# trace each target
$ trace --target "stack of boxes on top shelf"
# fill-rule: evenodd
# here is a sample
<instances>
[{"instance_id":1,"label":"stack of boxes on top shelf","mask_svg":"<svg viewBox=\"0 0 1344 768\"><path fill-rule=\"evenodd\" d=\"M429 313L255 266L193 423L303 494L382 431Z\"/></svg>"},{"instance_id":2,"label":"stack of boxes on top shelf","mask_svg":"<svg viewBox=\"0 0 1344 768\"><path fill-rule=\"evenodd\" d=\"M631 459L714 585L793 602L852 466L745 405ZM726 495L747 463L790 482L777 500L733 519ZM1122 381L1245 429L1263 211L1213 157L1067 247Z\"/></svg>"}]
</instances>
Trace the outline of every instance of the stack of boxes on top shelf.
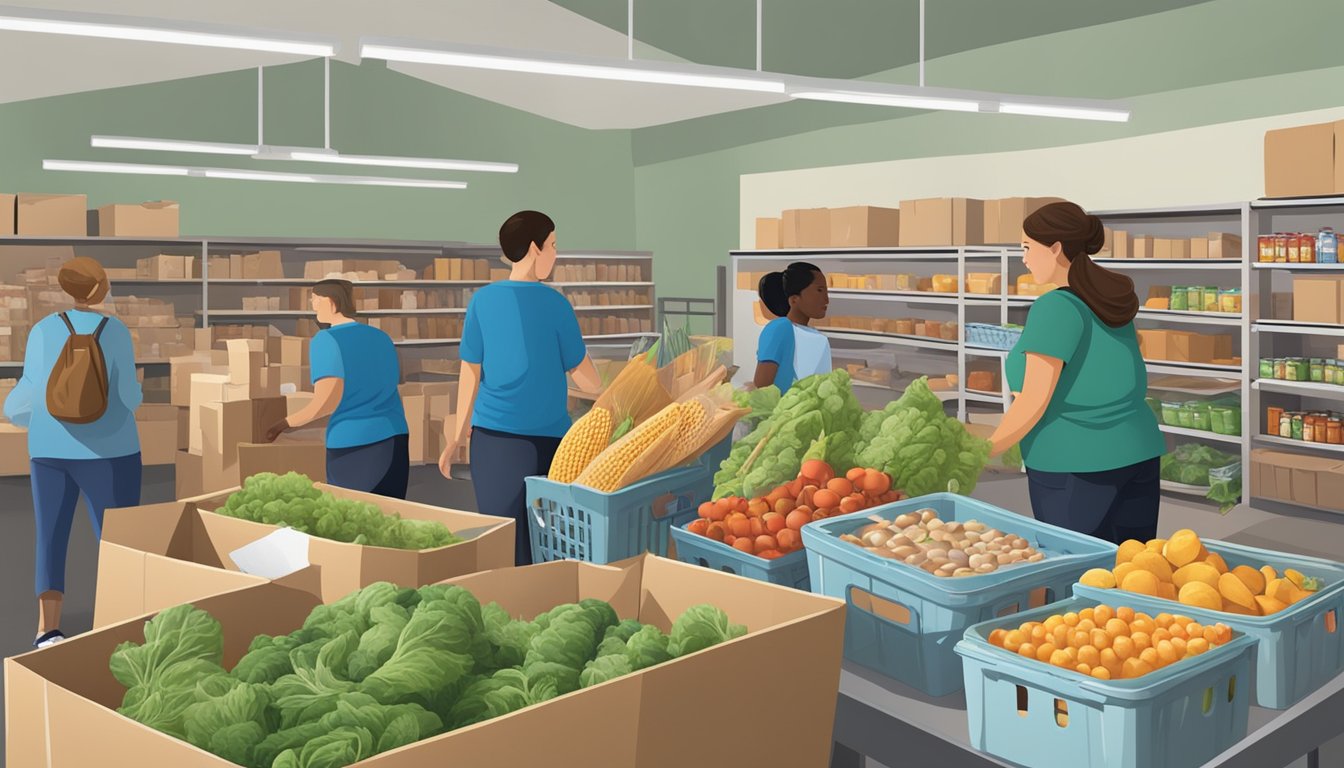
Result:
<instances>
[{"instance_id":1,"label":"stack of boxes on top shelf","mask_svg":"<svg viewBox=\"0 0 1344 768\"><path fill-rule=\"evenodd\" d=\"M832 209L821 208L785 210L779 218L757 218L756 223L756 249L793 248L910 247L949 247L1020 244L1022 219L1040 208L1059 199L1015 197L990 200L963 198L938 198L901 201L899 208L860 206Z\"/></svg>"},{"instance_id":2,"label":"stack of boxes on top shelf","mask_svg":"<svg viewBox=\"0 0 1344 768\"><path fill-rule=\"evenodd\" d=\"M1233 260L1242 259L1242 239L1238 234L1211 232L1205 236L1189 238L1161 238L1119 230L1109 232L1111 245L1107 253L1099 254L1098 258L1176 260L1199 260L1210 259Z\"/></svg>"},{"instance_id":3,"label":"stack of boxes on top shelf","mask_svg":"<svg viewBox=\"0 0 1344 768\"><path fill-rule=\"evenodd\" d=\"M180 206L176 202L162 201L137 204L109 204L92 211L87 210L87 195L33 194L0 194L0 236L11 235L34 237L84 237L92 235L110 237L173 238L179 237Z\"/></svg>"}]
</instances>

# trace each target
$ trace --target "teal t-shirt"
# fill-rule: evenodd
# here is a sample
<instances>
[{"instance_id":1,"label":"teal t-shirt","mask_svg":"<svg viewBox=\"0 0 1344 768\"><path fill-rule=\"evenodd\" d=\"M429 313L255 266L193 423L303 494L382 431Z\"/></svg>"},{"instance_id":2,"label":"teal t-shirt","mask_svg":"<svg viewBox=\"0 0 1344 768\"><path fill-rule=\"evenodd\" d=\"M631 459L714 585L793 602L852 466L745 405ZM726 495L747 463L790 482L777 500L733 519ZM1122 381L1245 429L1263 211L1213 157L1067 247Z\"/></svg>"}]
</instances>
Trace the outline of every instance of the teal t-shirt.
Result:
<instances>
[{"instance_id":1,"label":"teal t-shirt","mask_svg":"<svg viewBox=\"0 0 1344 768\"><path fill-rule=\"evenodd\" d=\"M1113 470L1154 458L1165 453L1165 441L1152 410L1146 405L1147 377L1133 322L1114 329L1103 323L1077 295L1066 289L1056 289L1038 299L1030 310L1024 332L1004 363L1011 391L1022 391L1027 353L1036 353L1065 362L1054 395L1043 417L1021 442L1025 466L1039 471L1080 473Z\"/></svg>"},{"instance_id":2,"label":"teal t-shirt","mask_svg":"<svg viewBox=\"0 0 1344 768\"><path fill-rule=\"evenodd\" d=\"M472 426L520 436L563 437L570 427L567 373L582 364L587 352L573 307L558 291L540 283L502 280L476 291L469 305L460 350L461 361L481 366L481 382L473 410Z\"/></svg>"},{"instance_id":3,"label":"teal t-shirt","mask_svg":"<svg viewBox=\"0 0 1344 768\"><path fill-rule=\"evenodd\" d=\"M326 435L326 447L338 449L369 445L409 432L398 388L400 380L399 362L395 346L388 335L380 329L357 322L336 325L318 332L312 339L310 349L311 378L314 384L320 379L332 377L343 379L343 393L339 404L329 419Z\"/></svg>"},{"instance_id":4,"label":"teal t-shirt","mask_svg":"<svg viewBox=\"0 0 1344 768\"><path fill-rule=\"evenodd\" d=\"M781 317L770 321L762 330L758 341L757 362L775 363L777 367L774 383L781 393L787 392L796 379L794 368L795 346L794 324L787 318Z\"/></svg>"}]
</instances>

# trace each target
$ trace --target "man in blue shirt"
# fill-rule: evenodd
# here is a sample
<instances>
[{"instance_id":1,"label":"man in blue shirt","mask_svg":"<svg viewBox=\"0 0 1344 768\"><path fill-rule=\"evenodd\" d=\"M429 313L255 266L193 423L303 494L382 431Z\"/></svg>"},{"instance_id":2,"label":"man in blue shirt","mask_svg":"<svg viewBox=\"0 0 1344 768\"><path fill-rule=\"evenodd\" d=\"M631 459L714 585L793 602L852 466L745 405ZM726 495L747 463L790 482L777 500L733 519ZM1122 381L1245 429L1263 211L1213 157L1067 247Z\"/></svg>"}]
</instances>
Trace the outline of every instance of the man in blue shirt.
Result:
<instances>
[{"instance_id":1,"label":"man in blue shirt","mask_svg":"<svg viewBox=\"0 0 1344 768\"><path fill-rule=\"evenodd\" d=\"M267 441L273 441L286 429L296 428L329 415L326 437L328 482L338 486L396 498L405 498L409 479L409 452L408 427L398 389L400 378L399 362L395 346L386 332L353 319L356 312L352 284L342 280L323 280L314 285L311 302L319 323L330 326L314 335L310 348L311 375L314 387L314 398L307 406L268 430Z\"/></svg>"},{"instance_id":2,"label":"man in blue shirt","mask_svg":"<svg viewBox=\"0 0 1344 768\"><path fill-rule=\"evenodd\" d=\"M503 256L511 266L510 278L476 291L469 305L460 349L462 365L456 423L446 426L447 446L438 463L447 478L459 446L470 436L470 462L479 512L516 519L516 565L531 564L530 527L525 498L525 478L546 475L561 439L569 428L567 373L572 373L576 384L585 392L596 393L601 387L600 377L588 355L573 308L561 293L540 282L550 276L557 258L555 224L547 215L527 210L510 217L499 230Z\"/></svg>"}]
</instances>

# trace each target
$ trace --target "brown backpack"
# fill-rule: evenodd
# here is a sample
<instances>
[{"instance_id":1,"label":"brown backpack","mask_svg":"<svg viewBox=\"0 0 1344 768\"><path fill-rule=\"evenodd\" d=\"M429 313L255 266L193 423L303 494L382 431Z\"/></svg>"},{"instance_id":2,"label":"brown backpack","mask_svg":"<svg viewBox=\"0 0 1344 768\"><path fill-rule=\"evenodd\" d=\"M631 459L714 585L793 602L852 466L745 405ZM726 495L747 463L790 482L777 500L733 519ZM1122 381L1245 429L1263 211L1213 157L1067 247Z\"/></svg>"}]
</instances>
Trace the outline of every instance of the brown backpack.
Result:
<instances>
[{"instance_id":1,"label":"brown backpack","mask_svg":"<svg viewBox=\"0 0 1344 768\"><path fill-rule=\"evenodd\" d=\"M105 359L99 343L101 334L109 320L105 316L92 334L77 334L66 312L59 315L70 333L50 373L46 393L48 413L57 420L77 424L86 424L99 420L107 410L109 399L109 382Z\"/></svg>"}]
</instances>

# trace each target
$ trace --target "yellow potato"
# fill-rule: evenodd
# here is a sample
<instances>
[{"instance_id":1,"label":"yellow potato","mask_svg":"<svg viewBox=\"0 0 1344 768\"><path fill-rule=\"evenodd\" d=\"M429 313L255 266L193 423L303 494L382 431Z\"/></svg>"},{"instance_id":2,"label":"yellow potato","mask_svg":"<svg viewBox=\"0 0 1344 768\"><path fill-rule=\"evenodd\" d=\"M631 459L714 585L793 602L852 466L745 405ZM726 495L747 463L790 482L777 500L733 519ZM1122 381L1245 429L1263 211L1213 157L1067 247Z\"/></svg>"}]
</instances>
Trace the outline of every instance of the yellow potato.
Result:
<instances>
[{"instance_id":1,"label":"yellow potato","mask_svg":"<svg viewBox=\"0 0 1344 768\"><path fill-rule=\"evenodd\" d=\"M1178 595L1179 602L1187 605L1214 610L1221 610L1223 603L1222 597L1215 588L1201 581L1189 581L1181 588Z\"/></svg>"},{"instance_id":2,"label":"yellow potato","mask_svg":"<svg viewBox=\"0 0 1344 768\"><path fill-rule=\"evenodd\" d=\"M1262 614L1268 616L1283 610L1288 606L1286 604L1272 597L1265 595L1257 595L1256 600Z\"/></svg>"},{"instance_id":3,"label":"yellow potato","mask_svg":"<svg viewBox=\"0 0 1344 768\"><path fill-rule=\"evenodd\" d=\"M1116 566L1113 570L1113 576L1117 585L1121 584L1126 576L1139 568L1132 562L1127 562Z\"/></svg>"},{"instance_id":4,"label":"yellow potato","mask_svg":"<svg viewBox=\"0 0 1344 768\"><path fill-rule=\"evenodd\" d=\"M1080 583L1087 586L1104 589L1111 589L1116 587L1116 582L1115 577L1112 571L1104 568L1095 568L1089 570L1082 575L1080 579Z\"/></svg>"},{"instance_id":5,"label":"yellow potato","mask_svg":"<svg viewBox=\"0 0 1344 768\"><path fill-rule=\"evenodd\" d=\"M1197 555L1196 561L1203 562L1207 560L1210 554L1201 541L1198 555Z\"/></svg>"},{"instance_id":6,"label":"yellow potato","mask_svg":"<svg viewBox=\"0 0 1344 768\"><path fill-rule=\"evenodd\" d=\"M1267 578L1259 571L1249 566L1242 565L1234 568L1231 572L1244 583L1252 595L1264 595Z\"/></svg>"},{"instance_id":7,"label":"yellow potato","mask_svg":"<svg viewBox=\"0 0 1344 768\"><path fill-rule=\"evenodd\" d=\"M1215 567L1215 568L1220 574L1228 572L1228 568L1225 561L1218 553L1210 553L1205 560L1206 563Z\"/></svg>"},{"instance_id":8,"label":"yellow potato","mask_svg":"<svg viewBox=\"0 0 1344 768\"><path fill-rule=\"evenodd\" d=\"M1285 578L1281 578L1270 581L1267 587L1266 594L1271 597L1280 602L1290 605L1299 601L1305 593L1304 593L1292 584L1292 582Z\"/></svg>"},{"instance_id":9,"label":"yellow potato","mask_svg":"<svg viewBox=\"0 0 1344 768\"><path fill-rule=\"evenodd\" d=\"M1177 568L1184 566L1197 560L1202 544L1193 530L1183 529L1176 532L1169 538L1162 551L1164 558L1169 561L1171 565Z\"/></svg>"},{"instance_id":10,"label":"yellow potato","mask_svg":"<svg viewBox=\"0 0 1344 768\"><path fill-rule=\"evenodd\" d=\"M1261 567L1259 570L1264 576L1267 583L1279 578L1279 575L1273 567L1267 565Z\"/></svg>"},{"instance_id":11,"label":"yellow potato","mask_svg":"<svg viewBox=\"0 0 1344 768\"><path fill-rule=\"evenodd\" d=\"M1302 589L1304 580L1303 574L1296 570L1290 568L1284 570L1284 577L1292 583L1297 588Z\"/></svg>"},{"instance_id":12,"label":"yellow potato","mask_svg":"<svg viewBox=\"0 0 1344 768\"><path fill-rule=\"evenodd\" d=\"M1219 581L1219 591L1224 599L1248 610L1258 610L1254 596L1243 580L1233 573L1221 574Z\"/></svg>"},{"instance_id":13,"label":"yellow potato","mask_svg":"<svg viewBox=\"0 0 1344 768\"><path fill-rule=\"evenodd\" d=\"M1146 550L1144 543L1137 540L1130 539L1122 543L1116 553L1116 564L1117 566L1130 562L1135 555Z\"/></svg>"},{"instance_id":14,"label":"yellow potato","mask_svg":"<svg viewBox=\"0 0 1344 768\"><path fill-rule=\"evenodd\" d=\"M1171 582L1173 575L1170 563L1160 554L1150 551L1139 554L1131 561L1133 565L1150 572L1157 577L1159 581Z\"/></svg>"},{"instance_id":15,"label":"yellow potato","mask_svg":"<svg viewBox=\"0 0 1344 768\"><path fill-rule=\"evenodd\" d=\"M1173 583L1178 590L1191 581L1201 581L1216 588L1220 574L1215 567L1205 562L1192 562L1178 569L1173 575Z\"/></svg>"},{"instance_id":16,"label":"yellow potato","mask_svg":"<svg viewBox=\"0 0 1344 768\"><path fill-rule=\"evenodd\" d=\"M1153 539L1146 543L1146 550L1157 554L1161 554L1167 542L1167 539Z\"/></svg>"},{"instance_id":17,"label":"yellow potato","mask_svg":"<svg viewBox=\"0 0 1344 768\"><path fill-rule=\"evenodd\" d=\"M1158 597L1175 602L1178 598L1178 594L1176 586L1169 582L1160 582L1158 585Z\"/></svg>"},{"instance_id":18,"label":"yellow potato","mask_svg":"<svg viewBox=\"0 0 1344 768\"><path fill-rule=\"evenodd\" d=\"M1249 609L1230 600L1224 599L1221 610L1225 612L1239 615L1252 616L1259 616L1260 612L1258 606L1254 609Z\"/></svg>"},{"instance_id":19,"label":"yellow potato","mask_svg":"<svg viewBox=\"0 0 1344 768\"><path fill-rule=\"evenodd\" d=\"M1129 573L1121 584L1121 589L1128 591L1151 596L1158 596L1158 589L1159 581L1157 576L1148 570L1140 568Z\"/></svg>"}]
</instances>

